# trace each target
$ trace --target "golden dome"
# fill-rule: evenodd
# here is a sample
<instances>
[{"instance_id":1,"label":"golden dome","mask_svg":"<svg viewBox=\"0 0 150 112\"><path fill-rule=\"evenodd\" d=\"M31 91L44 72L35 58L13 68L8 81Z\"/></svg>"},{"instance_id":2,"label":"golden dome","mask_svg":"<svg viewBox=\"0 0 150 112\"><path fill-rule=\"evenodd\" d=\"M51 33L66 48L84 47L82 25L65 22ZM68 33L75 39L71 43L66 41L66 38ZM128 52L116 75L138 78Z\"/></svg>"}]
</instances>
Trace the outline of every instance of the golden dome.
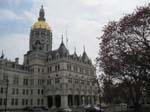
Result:
<instances>
[{"instance_id":1,"label":"golden dome","mask_svg":"<svg viewBox=\"0 0 150 112\"><path fill-rule=\"evenodd\" d=\"M41 21L41 20L37 22L32 26L32 30L35 29L42 29L51 30L51 29L48 24L44 21Z\"/></svg>"}]
</instances>

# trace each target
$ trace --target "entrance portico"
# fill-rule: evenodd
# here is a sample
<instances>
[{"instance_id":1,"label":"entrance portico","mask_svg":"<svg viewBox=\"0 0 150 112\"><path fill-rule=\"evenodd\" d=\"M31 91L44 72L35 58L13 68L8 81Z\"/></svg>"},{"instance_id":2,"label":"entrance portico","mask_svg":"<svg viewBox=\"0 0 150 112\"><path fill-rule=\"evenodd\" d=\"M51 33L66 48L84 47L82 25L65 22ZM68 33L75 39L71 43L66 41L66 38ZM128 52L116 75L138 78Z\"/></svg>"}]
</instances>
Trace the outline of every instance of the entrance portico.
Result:
<instances>
[{"instance_id":1,"label":"entrance portico","mask_svg":"<svg viewBox=\"0 0 150 112\"><path fill-rule=\"evenodd\" d=\"M54 96L50 95L47 97L47 103L49 108L61 108L59 107L63 108L72 107L76 107L88 105L92 105L96 104L96 97L91 95L52 95Z\"/></svg>"}]
</instances>

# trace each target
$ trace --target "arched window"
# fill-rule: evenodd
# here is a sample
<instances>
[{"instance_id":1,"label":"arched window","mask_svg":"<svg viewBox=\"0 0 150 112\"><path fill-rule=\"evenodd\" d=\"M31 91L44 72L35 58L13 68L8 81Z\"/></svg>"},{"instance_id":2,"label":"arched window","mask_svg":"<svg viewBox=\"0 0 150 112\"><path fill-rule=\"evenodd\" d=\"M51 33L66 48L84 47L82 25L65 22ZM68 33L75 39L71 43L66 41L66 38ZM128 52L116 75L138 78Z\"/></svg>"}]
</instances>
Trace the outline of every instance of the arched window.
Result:
<instances>
[{"instance_id":1,"label":"arched window","mask_svg":"<svg viewBox=\"0 0 150 112\"><path fill-rule=\"evenodd\" d=\"M52 60L52 56L49 54L47 58L47 61L51 61Z\"/></svg>"},{"instance_id":2,"label":"arched window","mask_svg":"<svg viewBox=\"0 0 150 112\"><path fill-rule=\"evenodd\" d=\"M56 58L57 60L60 56L58 52L57 51Z\"/></svg>"}]
</instances>

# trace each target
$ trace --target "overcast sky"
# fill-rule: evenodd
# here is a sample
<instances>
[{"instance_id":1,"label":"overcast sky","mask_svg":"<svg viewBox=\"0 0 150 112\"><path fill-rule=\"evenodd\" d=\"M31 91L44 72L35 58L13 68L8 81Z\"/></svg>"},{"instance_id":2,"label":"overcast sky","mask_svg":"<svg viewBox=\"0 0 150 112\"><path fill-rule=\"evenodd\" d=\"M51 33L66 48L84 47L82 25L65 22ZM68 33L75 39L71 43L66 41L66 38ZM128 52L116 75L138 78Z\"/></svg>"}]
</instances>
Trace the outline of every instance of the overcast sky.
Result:
<instances>
[{"instance_id":1,"label":"overcast sky","mask_svg":"<svg viewBox=\"0 0 150 112\"><path fill-rule=\"evenodd\" d=\"M124 15L133 12L137 6L147 5L149 0L0 0L0 50L4 49L5 56L9 59L14 60L15 57L19 57L22 61L24 54L28 51L29 47L29 36L30 30L32 26L37 20L39 12L41 5L43 5L45 10L46 21L50 26L52 30L53 34L53 49L57 49L61 41L61 35L64 34L64 41L65 43L66 33L67 30L67 35L69 40L68 43L69 52L73 54L75 46L78 54L79 55L83 53L83 48L84 44L87 53L89 57L93 60L97 57L99 48L99 43L97 39L98 36L102 35L102 28L110 21L114 20L118 20Z\"/></svg>"}]
</instances>

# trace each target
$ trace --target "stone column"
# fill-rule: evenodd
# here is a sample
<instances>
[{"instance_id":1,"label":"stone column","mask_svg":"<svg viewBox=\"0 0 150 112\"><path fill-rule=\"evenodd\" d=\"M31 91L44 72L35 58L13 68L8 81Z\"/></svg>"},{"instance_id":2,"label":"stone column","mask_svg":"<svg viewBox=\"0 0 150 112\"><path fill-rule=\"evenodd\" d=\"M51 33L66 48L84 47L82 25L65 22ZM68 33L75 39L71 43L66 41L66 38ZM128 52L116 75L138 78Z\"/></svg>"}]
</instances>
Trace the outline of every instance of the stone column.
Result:
<instances>
[{"instance_id":1,"label":"stone column","mask_svg":"<svg viewBox=\"0 0 150 112\"><path fill-rule=\"evenodd\" d=\"M85 96L85 104L88 105L88 96Z\"/></svg>"},{"instance_id":2,"label":"stone column","mask_svg":"<svg viewBox=\"0 0 150 112\"><path fill-rule=\"evenodd\" d=\"M88 94L87 99L88 99L87 102L88 100L88 105L90 105L90 96Z\"/></svg>"},{"instance_id":3,"label":"stone column","mask_svg":"<svg viewBox=\"0 0 150 112\"><path fill-rule=\"evenodd\" d=\"M68 96L68 105L70 108L71 104L71 98L69 94Z\"/></svg>"},{"instance_id":4,"label":"stone column","mask_svg":"<svg viewBox=\"0 0 150 112\"><path fill-rule=\"evenodd\" d=\"M94 96L91 96L91 104L94 105Z\"/></svg>"},{"instance_id":5,"label":"stone column","mask_svg":"<svg viewBox=\"0 0 150 112\"><path fill-rule=\"evenodd\" d=\"M64 108L68 108L68 96L66 95L62 95L61 98L61 107Z\"/></svg>"},{"instance_id":6,"label":"stone column","mask_svg":"<svg viewBox=\"0 0 150 112\"><path fill-rule=\"evenodd\" d=\"M82 96L83 106L85 106L85 96Z\"/></svg>"},{"instance_id":7,"label":"stone column","mask_svg":"<svg viewBox=\"0 0 150 112\"><path fill-rule=\"evenodd\" d=\"M85 97L84 94L82 100L83 98L83 104L85 107Z\"/></svg>"},{"instance_id":8,"label":"stone column","mask_svg":"<svg viewBox=\"0 0 150 112\"><path fill-rule=\"evenodd\" d=\"M71 95L71 108L73 105L73 95Z\"/></svg>"},{"instance_id":9,"label":"stone column","mask_svg":"<svg viewBox=\"0 0 150 112\"><path fill-rule=\"evenodd\" d=\"M80 106L84 105L83 104L83 98L81 94L80 96Z\"/></svg>"},{"instance_id":10,"label":"stone column","mask_svg":"<svg viewBox=\"0 0 150 112\"><path fill-rule=\"evenodd\" d=\"M75 107L75 96L73 94L72 97L73 102L71 103L73 103L72 106Z\"/></svg>"},{"instance_id":11,"label":"stone column","mask_svg":"<svg viewBox=\"0 0 150 112\"><path fill-rule=\"evenodd\" d=\"M81 95L77 95L79 96L79 108L82 104L82 99Z\"/></svg>"}]
</instances>

